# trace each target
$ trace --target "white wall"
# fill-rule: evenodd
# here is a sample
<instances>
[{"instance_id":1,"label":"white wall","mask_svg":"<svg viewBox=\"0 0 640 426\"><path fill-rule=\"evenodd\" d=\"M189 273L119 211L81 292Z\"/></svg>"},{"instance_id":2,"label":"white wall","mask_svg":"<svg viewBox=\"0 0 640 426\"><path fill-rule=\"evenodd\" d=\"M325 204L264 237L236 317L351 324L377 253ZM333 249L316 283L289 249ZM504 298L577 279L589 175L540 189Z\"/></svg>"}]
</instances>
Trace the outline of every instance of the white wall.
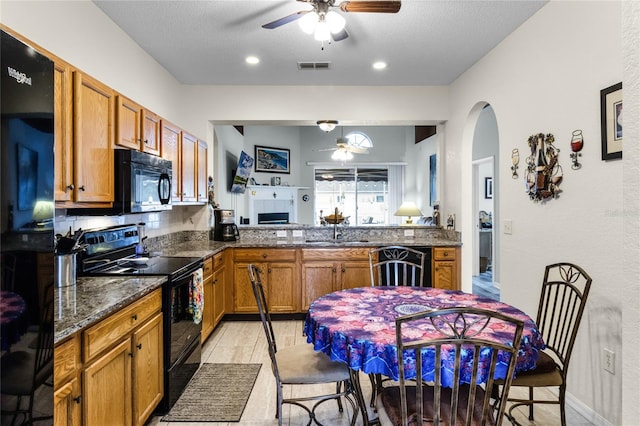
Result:
<instances>
[{"instance_id":1,"label":"white wall","mask_svg":"<svg viewBox=\"0 0 640 426\"><path fill-rule=\"evenodd\" d=\"M553 133L561 151L560 162L564 169L561 198L542 204L534 203L523 193L523 180L502 179L499 184L501 218L513 220L513 235L502 235L501 258L501 295L503 300L535 315L544 265L561 261L574 262L584 267L595 280L577 341L569 377L568 393L612 424L622 424L622 390L621 357L616 358L617 375L613 376L601 368L601 348L606 347L623 354L621 319L624 303L623 293L615 290L626 280L623 270L623 219L617 212L623 201L621 161L603 162L600 158L599 90L622 80L622 57L620 39L620 2L550 2L450 86L451 115L447 125L447 147L458 154L448 156L446 183L462 189L456 200L449 200L464 218L471 213L471 142L479 102L489 102L495 111L500 137L500 160L496 167L505 175L509 175L511 149L518 147L521 153L527 153L527 137L535 132ZM569 145L572 130L582 128L585 137L581 171L570 170ZM472 231L471 220L463 222L463 278L469 282L472 259L466 255ZM624 391L637 392L638 384Z\"/></svg>"},{"instance_id":2,"label":"white wall","mask_svg":"<svg viewBox=\"0 0 640 426\"><path fill-rule=\"evenodd\" d=\"M612 424L635 424L640 416L639 340L640 290L640 191L640 132L638 120L625 123L625 160L608 162L600 161L599 122L599 89L624 80L626 116L640 117L639 59L640 9L638 2L550 2L449 87L284 87L254 86L180 87L172 77L130 40L89 1L1 1L0 8L2 23L175 123L212 143L214 136L209 120L233 122L298 120L312 122L327 115L364 124L420 124L422 119L448 123L438 127L439 170L444 173L447 191L440 196L444 213L455 212L463 238L463 276L465 288L470 288L469 225L471 182L471 142L477 117L483 104L489 102L495 110L501 142L499 168L505 176L509 171L511 149L517 146L523 151L529 134L542 131L555 133L561 151L561 164L566 168L561 197L544 205L534 204L522 193L522 182L505 179L500 184L502 218L514 220L514 235L504 237L502 251L502 292L506 301L534 314L544 264L562 260L574 261L585 267L595 280L582 330L578 338L568 389L571 397ZM582 128L585 138L581 171L570 171L567 147L572 129ZM601 370L599 352L604 344L618 353L615 377ZM220 198L221 204L234 201Z\"/></svg>"}]
</instances>

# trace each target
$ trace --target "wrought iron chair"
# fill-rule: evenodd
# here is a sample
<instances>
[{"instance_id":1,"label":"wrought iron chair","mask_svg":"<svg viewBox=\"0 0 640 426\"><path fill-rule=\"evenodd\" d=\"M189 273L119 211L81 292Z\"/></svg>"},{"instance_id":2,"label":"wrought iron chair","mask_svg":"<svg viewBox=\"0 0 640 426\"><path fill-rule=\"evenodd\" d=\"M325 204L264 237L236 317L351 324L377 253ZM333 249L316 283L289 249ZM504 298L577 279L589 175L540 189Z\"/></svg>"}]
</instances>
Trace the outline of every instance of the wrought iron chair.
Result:
<instances>
[{"instance_id":1,"label":"wrought iron chair","mask_svg":"<svg viewBox=\"0 0 640 426\"><path fill-rule=\"evenodd\" d=\"M511 383L511 387L529 387L529 399L515 398L509 398L509 402L515 402L508 410L509 420L514 424L519 424L512 415L513 408L524 405L529 405L529 420L534 420L534 404L560 404L561 425L566 425L565 403L566 385L567 374L572 351L588 296L592 280L586 272L580 267L570 263L558 263L546 266L538 309L536 323L546 344L545 351L539 353L536 369L524 372L519 372ZM550 400L538 400L534 398L534 388L559 386L558 399Z\"/></svg>"},{"instance_id":2,"label":"wrought iron chair","mask_svg":"<svg viewBox=\"0 0 640 426\"><path fill-rule=\"evenodd\" d=\"M372 249L369 252L371 286L422 286L424 276L425 264L425 254L412 248L394 245ZM383 384L383 377L379 374L369 374L369 378L372 386L372 393L370 406L374 408L376 396Z\"/></svg>"},{"instance_id":3,"label":"wrought iron chair","mask_svg":"<svg viewBox=\"0 0 640 426\"><path fill-rule=\"evenodd\" d=\"M497 312L475 308L459 307L417 313L396 318L396 331L399 377L399 385L385 387L378 396L376 402L381 425L407 426L438 425L501 425L505 408L510 382L513 376L524 325L523 321ZM427 325L435 328L441 336L431 339L417 339L411 337L410 330ZM506 341L499 342L484 338L481 334L488 327L499 327ZM497 371L504 376L502 391L494 385L494 378Z\"/></svg>"},{"instance_id":4,"label":"wrought iron chair","mask_svg":"<svg viewBox=\"0 0 640 426\"><path fill-rule=\"evenodd\" d=\"M290 404L298 406L306 410L309 415L309 426L315 421L317 425L322 425L317 419L315 413L316 408L324 402L331 400L337 400L339 411L343 411L341 397L345 398L351 405L353 409L353 416L351 420L351 426L355 424L358 411L355 402L351 399L354 389L350 377L350 373L346 364L331 361L329 357L320 352L316 352L310 344L286 347L278 349L261 278L259 268L254 265L248 265L249 275L268 345L268 349L273 373L276 381L277 393L277 408L276 415L279 425L282 426L282 404ZM283 385L312 385L336 383L336 392L334 393L294 398L283 398ZM318 401L310 408L303 403L310 401Z\"/></svg>"},{"instance_id":5,"label":"wrought iron chair","mask_svg":"<svg viewBox=\"0 0 640 426\"><path fill-rule=\"evenodd\" d=\"M371 282L372 286L422 286L424 276L425 264L425 254L412 248L401 246L388 246L370 250L369 255Z\"/></svg>"},{"instance_id":6,"label":"wrought iron chair","mask_svg":"<svg viewBox=\"0 0 640 426\"><path fill-rule=\"evenodd\" d=\"M31 424L37 421L52 419L52 415L35 418L33 416L35 391L43 385L51 386L50 379L53 373L54 335L53 281L44 289L43 303L38 330L36 350L23 350L6 353L0 360L1 368L0 394L16 396L16 405L14 410L1 409L3 415L12 415L12 426L20 413L24 416L24 421L20 424ZM29 400L27 408L22 407L22 398L27 396Z\"/></svg>"}]
</instances>

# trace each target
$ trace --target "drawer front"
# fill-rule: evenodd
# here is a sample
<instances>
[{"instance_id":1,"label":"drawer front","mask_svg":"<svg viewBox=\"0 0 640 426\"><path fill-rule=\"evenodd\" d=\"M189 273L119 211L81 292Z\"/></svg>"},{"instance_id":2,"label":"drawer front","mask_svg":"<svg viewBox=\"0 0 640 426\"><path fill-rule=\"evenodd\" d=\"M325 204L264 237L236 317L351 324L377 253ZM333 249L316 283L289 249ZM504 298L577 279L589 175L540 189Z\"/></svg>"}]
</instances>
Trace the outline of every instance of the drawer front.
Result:
<instances>
[{"instance_id":1,"label":"drawer front","mask_svg":"<svg viewBox=\"0 0 640 426\"><path fill-rule=\"evenodd\" d=\"M337 261L350 260L364 260L368 261L368 254L371 249L370 247L353 247L351 248L329 248L307 249L302 249L302 260L333 260Z\"/></svg>"},{"instance_id":2,"label":"drawer front","mask_svg":"<svg viewBox=\"0 0 640 426\"><path fill-rule=\"evenodd\" d=\"M221 252L213 256L212 261L213 267L213 271L215 271L224 266L224 254L225 253Z\"/></svg>"},{"instance_id":3,"label":"drawer front","mask_svg":"<svg viewBox=\"0 0 640 426\"><path fill-rule=\"evenodd\" d=\"M433 250L433 256L434 260L439 261L444 261L448 260L455 261L456 259L456 249L453 247L434 247Z\"/></svg>"},{"instance_id":4,"label":"drawer front","mask_svg":"<svg viewBox=\"0 0 640 426\"><path fill-rule=\"evenodd\" d=\"M263 249L234 249L234 260L244 262L254 262L277 261L295 261L296 257L296 249L276 249L267 248Z\"/></svg>"},{"instance_id":5,"label":"drawer front","mask_svg":"<svg viewBox=\"0 0 640 426\"><path fill-rule=\"evenodd\" d=\"M213 266L214 262L213 257L208 257L208 258L204 260L203 273L205 278L210 276L213 272Z\"/></svg>"},{"instance_id":6,"label":"drawer front","mask_svg":"<svg viewBox=\"0 0 640 426\"><path fill-rule=\"evenodd\" d=\"M78 335L74 334L71 338L57 345L54 349L54 388L58 390L58 387L66 382L75 375L80 363L79 350Z\"/></svg>"},{"instance_id":7,"label":"drawer front","mask_svg":"<svg viewBox=\"0 0 640 426\"><path fill-rule=\"evenodd\" d=\"M86 330L83 334L83 350L85 362L89 360L124 336L128 334L135 328L142 324L153 315L161 310L161 289L157 289L152 293L124 308Z\"/></svg>"}]
</instances>

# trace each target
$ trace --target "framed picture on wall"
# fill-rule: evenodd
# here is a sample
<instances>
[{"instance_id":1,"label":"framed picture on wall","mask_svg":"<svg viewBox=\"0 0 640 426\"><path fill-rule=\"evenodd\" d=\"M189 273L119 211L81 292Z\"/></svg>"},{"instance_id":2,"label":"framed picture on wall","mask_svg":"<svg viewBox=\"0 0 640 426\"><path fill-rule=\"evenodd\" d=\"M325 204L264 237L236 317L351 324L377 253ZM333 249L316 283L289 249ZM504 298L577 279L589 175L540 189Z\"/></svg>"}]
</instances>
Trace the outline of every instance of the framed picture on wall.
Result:
<instances>
[{"instance_id":1,"label":"framed picture on wall","mask_svg":"<svg viewBox=\"0 0 640 426\"><path fill-rule=\"evenodd\" d=\"M258 172L281 173L290 173L290 150L256 145L255 148L255 171Z\"/></svg>"},{"instance_id":2,"label":"framed picture on wall","mask_svg":"<svg viewBox=\"0 0 640 426\"><path fill-rule=\"evenodd\" d=\"M493 195L493 178L491 177L485 177L485 199L492 199Z\"/></svg>"},{"instance_id":3,"label":"framed picture on wall","mask_svg":"<svg viewBox=\"0 0 640 426\"><path fill-rule=\"evenodd\" d=\"M601 128L602 150L602 160L622 159L623 124L622 121L622 110L623 106L622 95L622 83L619 83L601 90Z\"/></svg>"}]
</instances>

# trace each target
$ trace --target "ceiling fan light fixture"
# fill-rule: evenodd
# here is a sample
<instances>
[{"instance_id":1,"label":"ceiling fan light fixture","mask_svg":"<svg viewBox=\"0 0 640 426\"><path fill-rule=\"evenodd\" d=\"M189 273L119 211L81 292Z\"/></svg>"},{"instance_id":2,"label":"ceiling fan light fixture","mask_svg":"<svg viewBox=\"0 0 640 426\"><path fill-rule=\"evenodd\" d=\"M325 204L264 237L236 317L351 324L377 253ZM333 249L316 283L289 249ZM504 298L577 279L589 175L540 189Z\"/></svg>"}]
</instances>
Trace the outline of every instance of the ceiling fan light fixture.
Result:
<instances>
[{"instance_id":1,"label":"ceiling fan light fixture","mask_svg":"<svg viewBox=\"0 0 640 426\"><path fill-rule=\"evenodd\" d=\"M329 41L331 36L331 32L330 31L329 26L325 19L321 16L316 26L314 35L314 39L318 41Z\"/></svg>"},{"instance_id":2,"label":"ceiling fan light fixture","mask_svg":"<svg viewBox=\"0 0 640 426\"><path fill-rule=\"evenodd\" d=\"M320 120L316 123L320 129L326 132L329 132L335 129L335 128L338 124L338 121L334 120Z\"/></svg>"},{"instance_id":3,"label":"ceiling fan light fixture","mask_svg":"<svg viewBox=\"0 0 640 426\"><path fill-rule=\"evenodd\" d=\"M330 11L326 14L325 19L331 33L335 34L341 32L345 27L345 20L338 12Z\"/></svg>"},{"instance_id":4,"label":"ceiling fan light fixture","mask_svg":"<svg viewBox=\"0 0 640 426\"><path fill-rule=\"evenodd\" d=\"M350 152L342 148L340 148L333 152L332 157L331 155L332 160L344 162L353 159L353 154Z\"/></svg>"},{"instance_id":5,"label":"ceiling fan light fixture","mask_svg":"<svg viewBox=\"0 0 640 426\"><path fill-rule=\"evenodd\" d=\"M319 19L319 15L315 11L311 11L303 16L299 21L299 25L303 32L307 34L313 34L316 29Z\"/></svg>"}]
</instances>

